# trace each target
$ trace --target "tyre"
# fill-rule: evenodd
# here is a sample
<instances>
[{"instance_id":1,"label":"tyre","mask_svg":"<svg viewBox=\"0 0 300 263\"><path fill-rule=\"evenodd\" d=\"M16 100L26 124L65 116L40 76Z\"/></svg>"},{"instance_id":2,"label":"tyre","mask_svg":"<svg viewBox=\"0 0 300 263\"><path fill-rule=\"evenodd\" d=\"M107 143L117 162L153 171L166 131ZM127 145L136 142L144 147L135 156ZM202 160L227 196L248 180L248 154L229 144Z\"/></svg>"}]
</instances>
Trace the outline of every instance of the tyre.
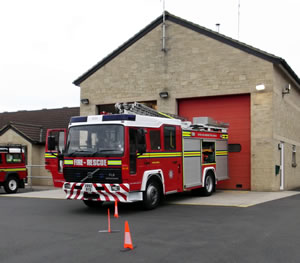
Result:
<instances>
[{"instance_id":1,"label":"tyre","mask_svg":"<svg viewBox=\"0 0 300 263\"><path fill-rule=\"evenodd\" d=\"M4 184L4 188L6 192L6 193L10 194L11 193L16 193L18 189L19 180L18 179L16 176L9 176L5 182Z\"/></svg>"},{"instance_id":2,"label":"tyre","mask_svg":"<svg viewBox=\"0 0 300 263\"><path fill-rule=\"evenodd\" d=\"M151 180L147 185L146 189L143 193L143 204L145 209L150 210L155 208L158 206L162 199L162 191L161 186L157 181Z\"/></svg>"},{"instance_id":3,"label":"tyre","mask_svg":"<svg viewBox=\"0 0 300 263\"><path fill-rule=\"evenodd\" d=\"M98 208L102 207L103 201L97 201L87 200L83 200L83 202L87 207L92 208Z\"/></svg>"},{"instance_id":4,"label":"tyre","mask_svg":"<svg viewBox=\"0 0 300 263\"><path fill-rule=\"evenodd\" d=\"M213 192L215 187L215 183L214 176L210 173L206 176L205 180L204 185L202 189L202 192L204 196L208 196L212 195Z\"/></svg>"}]
</instances>

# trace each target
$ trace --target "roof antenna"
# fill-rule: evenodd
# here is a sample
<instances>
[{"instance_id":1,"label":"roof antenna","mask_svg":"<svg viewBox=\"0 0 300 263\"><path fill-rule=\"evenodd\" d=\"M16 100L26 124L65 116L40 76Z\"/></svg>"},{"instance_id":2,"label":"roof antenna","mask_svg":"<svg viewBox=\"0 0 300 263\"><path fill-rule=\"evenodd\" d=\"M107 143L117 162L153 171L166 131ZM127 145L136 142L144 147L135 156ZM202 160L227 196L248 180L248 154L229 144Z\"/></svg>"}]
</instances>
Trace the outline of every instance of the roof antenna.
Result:
<instances>
[{"instance_id":1,"label":"roof antenna","mask_svg":"<svg viewBox=\"0 0 300 263\"><path fill-rule=\"evenodd\" d=\"M161 0L163 3L163 17L162 32L162 51L165 52L166 52L166 31L165 16L165 0Z\"/></svg>"},{"instance_id":2,"label":"roof antenna","mask_svg":"<svg viewBox=\"0 0 300 263\"><path fill-rule=\"evenodd\" d=\"M239 41L240 33L240 0L238 0L238 39Z\"/></svg>"},{"instance_id":3,"label":"roof antenna","mask_svg":"<svg viewBox=\"0 0 300 263\"><path fill-rule=\"evenodd\" d=\"M216 23L217 32L219 33L220 27L220 23Z\"/></svg>"}]
</instances>

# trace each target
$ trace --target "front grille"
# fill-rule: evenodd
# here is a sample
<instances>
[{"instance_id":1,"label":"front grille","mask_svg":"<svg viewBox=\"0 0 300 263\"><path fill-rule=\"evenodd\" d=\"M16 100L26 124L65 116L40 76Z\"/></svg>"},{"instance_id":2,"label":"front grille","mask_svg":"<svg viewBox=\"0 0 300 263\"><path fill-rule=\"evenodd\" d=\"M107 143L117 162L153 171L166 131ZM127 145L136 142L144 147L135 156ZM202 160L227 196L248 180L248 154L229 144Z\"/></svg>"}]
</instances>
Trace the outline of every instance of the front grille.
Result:
<instances>
[{"instance_id":1,"label":"front grille","mask_svg":"<svg viewBox=\"0 0 300 263\"><path fill-rule=\"evenodd\" d=\"M88 178L84 180L84 183L122 183L122 180L121 169L103 168L100 169L100 170L96 172L93 176L93 178ZM64 168L64 177L67 183L68 182L80 182L90 173L96 170L98 168L73 168L68 167Z\"/></svg>"}]
</instances>

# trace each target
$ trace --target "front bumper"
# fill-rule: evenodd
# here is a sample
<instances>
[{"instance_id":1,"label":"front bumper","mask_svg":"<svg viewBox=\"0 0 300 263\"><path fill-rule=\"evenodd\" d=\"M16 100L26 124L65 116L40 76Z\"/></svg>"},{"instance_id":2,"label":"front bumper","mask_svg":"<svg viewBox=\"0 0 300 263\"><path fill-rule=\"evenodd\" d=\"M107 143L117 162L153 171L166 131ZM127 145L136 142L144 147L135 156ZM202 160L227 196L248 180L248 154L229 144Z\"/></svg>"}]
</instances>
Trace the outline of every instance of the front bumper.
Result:
<instances>
[{"instance_id":1,"label":"front bumper","mask_svg":"<svg viewBox=\"0 0 300 263\"><path fill-rule=\"evenodd\" d=\"M67 199L88 200L99 201L110 201L127 202L131 202L133 201L131 197L130 188L129 184L112 184L90 183L75 183L65 182L63 186L63 190L65 191Z\"/></svg>"}]
</instances>

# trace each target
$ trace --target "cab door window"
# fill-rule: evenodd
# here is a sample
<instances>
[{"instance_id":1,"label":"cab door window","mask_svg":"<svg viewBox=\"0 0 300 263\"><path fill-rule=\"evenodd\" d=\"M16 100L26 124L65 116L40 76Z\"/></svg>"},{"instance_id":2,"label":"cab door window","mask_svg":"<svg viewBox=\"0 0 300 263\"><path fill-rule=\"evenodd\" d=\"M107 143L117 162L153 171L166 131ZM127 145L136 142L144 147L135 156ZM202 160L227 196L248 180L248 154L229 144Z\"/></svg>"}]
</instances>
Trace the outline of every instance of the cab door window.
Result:
<instances>
[{"instance_id":1,"label":"cab door window","mask_svg":"<svg viewBox=\"0 0 300 263\"><path fill-rule=\"evenodd\" d=\"M174 150L176 150L176 127L172 126L165 126L164 129L164 146L165 150L169 151Z\"/></svg>"},{"instance_id":2,"label":"cab door window","mask_svg":"<svg viewBox=\"0 0 300 263\"><path fill-rule=\"evenodd\" d=\"M130 168L130 174L136 174L137 168L137 154L141 154L146 151L146 142L145 133L143 129L144 128L135 129L137 128L130 128L129 131L129 140Z\"/></svg>"},{"instance_id":3,"label":"cab door window","mask_svg":"<svg viewBox=\"0 0 300 263\"><path fill-rule=\"evenodd\" d=\"M150 130L149 134L150 140L150 144L151 150L161 150L161 145L160 130Z\"/></svg>"}]
</instances>

